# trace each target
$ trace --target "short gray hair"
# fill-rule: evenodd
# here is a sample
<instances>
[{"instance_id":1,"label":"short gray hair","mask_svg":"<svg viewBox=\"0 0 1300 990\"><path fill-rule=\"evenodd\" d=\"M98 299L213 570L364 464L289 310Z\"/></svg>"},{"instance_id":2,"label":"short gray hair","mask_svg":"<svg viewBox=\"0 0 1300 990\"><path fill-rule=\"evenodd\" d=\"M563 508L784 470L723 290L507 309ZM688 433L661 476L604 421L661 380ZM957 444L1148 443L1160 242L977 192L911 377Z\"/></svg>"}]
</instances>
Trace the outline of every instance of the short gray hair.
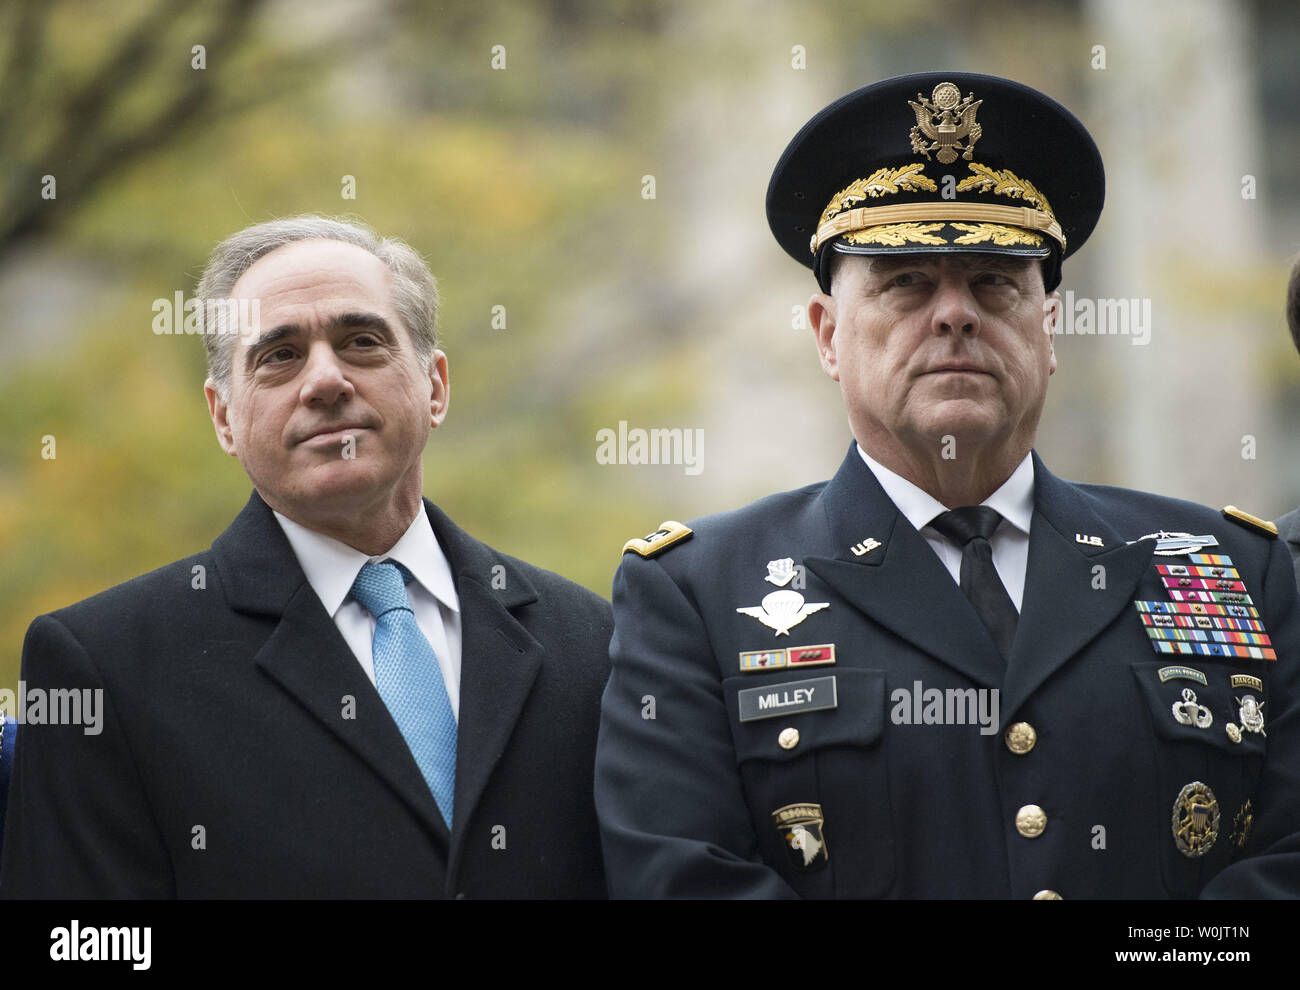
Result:
<instances>
[{"instance_id":1,"label":"short gray hair","mask_svg":"<svg viewBox=\"0 0 1300 990\"><path fill-rule=\"evenodd\" d=\"M352 218L304 214L251 225L225 239L214 249L195 292L202 305L211 300L229 299L236 282L256 261L277 248L298 241L314 239L334 240L364 249L382 261L392 274L393 306L409 332L417 356L427 369L437 345L436 321L439 298L436 281L421 255L401 239L380 237L370 226ZM223 399L229 399L233 339L238 328L226 327L227 307L214 306L217 326L207 327L202 335L207 355L208 372Z\"/></svg>"}]
</instances>

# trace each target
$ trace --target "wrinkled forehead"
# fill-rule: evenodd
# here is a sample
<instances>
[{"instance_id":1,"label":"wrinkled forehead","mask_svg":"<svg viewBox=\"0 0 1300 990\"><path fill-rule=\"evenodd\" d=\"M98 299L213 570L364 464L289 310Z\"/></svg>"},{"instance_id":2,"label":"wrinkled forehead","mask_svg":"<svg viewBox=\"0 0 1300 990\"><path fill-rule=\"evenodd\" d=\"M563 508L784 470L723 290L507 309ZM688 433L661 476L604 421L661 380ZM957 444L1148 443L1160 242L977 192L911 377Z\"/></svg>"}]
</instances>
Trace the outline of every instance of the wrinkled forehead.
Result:
<instances>
[{"instance_id":1,"label":"wrinkled forehead","mask_svg":"<svg viewBox=\"0 0 1300 990\"><path fill-rule=\"evenodd\" d=\"M831 260L831 290L833 295L841 291L847 277L855 282L876 282L904 271L955 272L960 275L972 275L984 272L995 272L1017 279L1028 279L1043 287L1042 263L1037 259L985 253L919 253L870 256L838 254Z\"/></svg>"},{"instance_id":2,"label":"wrinkled forehead","mask_svg":"<svg viewBox=\"0 0 1300 990\"><path fill-rule=\"evenodd\" d=\"M280 246L259 258L244 271L233 287L232 294L238 296L282 297L289 302L321 296L353 293L383 299L389 295L391 282L389 270L379 258L357 246L327 239L306 239Z\"/></svg>"}]
</instances>

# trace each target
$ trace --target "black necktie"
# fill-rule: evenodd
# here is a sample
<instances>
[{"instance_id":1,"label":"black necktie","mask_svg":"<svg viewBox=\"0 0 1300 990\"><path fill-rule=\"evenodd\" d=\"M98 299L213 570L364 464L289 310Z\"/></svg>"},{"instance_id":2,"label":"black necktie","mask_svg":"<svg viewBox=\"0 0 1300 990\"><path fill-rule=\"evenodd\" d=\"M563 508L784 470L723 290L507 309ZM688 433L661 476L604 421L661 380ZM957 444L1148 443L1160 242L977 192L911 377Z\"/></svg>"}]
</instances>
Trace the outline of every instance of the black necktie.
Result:
<instances>
[{"instance_id":1,"label":"black necktie","mask_svg":"<svg viewBox=\"0 0 1300 990\"><path fill-rule=\"evenodd\" d=\"M1018 612L995 568L989 539L1002 521L1001 515L993 508L986 506L967 506L945 512L934 519L929 525L962 548L959 584L988 630L1004 659L1009 656L1018 621Z\"/></svg>"}]
</instances>

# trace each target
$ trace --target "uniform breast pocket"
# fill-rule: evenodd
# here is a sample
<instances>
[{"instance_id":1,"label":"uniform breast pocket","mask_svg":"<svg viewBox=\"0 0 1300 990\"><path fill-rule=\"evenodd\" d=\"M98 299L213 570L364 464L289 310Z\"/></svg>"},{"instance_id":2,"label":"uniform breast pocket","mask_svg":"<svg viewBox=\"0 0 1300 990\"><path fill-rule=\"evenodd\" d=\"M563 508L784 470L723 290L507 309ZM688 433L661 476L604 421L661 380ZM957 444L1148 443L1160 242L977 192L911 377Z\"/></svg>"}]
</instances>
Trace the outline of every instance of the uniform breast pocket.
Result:
<instances>
[{"instance_id":1,"label":"uniform breast pocket","mask_svg":"<svg viewBox=\"0 0 1300 990\"><path fill-rule=\"evenodd\" d=\"M797 892L810 897L874 897L887 892L894 874L894 849L885 746L886 684L883 670L841 668L733 677L723 683L744 791L765 862L780 872Z\"/></svg>"},{"instance_id":2,"label":"uniform breast pocket","mask_svg":"<svg viewBox=\"0 0 1300 990\"><path fill-rule=\"evenodd\" d=\"M1232 861L1235 854L1248 840L1251 809L1248 802L1261 769L1267 743L1263 712L1267 710L1263 675L1210 662L1196 666L1147 661L1130 665L1149 716L1160 813L1167 807L1169 817L1157 822L1163 881L1172 895L1192 898L1209 879Z\"/></svg>"}]
</instances>

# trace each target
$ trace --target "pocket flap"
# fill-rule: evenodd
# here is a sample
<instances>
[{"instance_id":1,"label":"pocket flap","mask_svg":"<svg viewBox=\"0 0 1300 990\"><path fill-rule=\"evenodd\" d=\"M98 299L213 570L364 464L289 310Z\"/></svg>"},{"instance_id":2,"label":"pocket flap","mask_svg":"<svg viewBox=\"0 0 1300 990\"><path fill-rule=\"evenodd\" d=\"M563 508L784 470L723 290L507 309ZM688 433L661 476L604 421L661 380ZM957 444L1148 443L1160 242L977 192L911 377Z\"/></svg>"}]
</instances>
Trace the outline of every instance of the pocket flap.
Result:
<instances>
[{"instance_id":1,"label":"pocket flap","mask_svg":"<svg viewBox=\"0 0 1300 990\"><path fill-rule=\"evenodd\" d=\"M762 759L777 761L790 760L829 746L851 746L868 747L877 744L883 732L886 706L885 671L859 668L840 668L827 671L735 676L722 681L739 761Z\"/></svg>"}]
</instances>

